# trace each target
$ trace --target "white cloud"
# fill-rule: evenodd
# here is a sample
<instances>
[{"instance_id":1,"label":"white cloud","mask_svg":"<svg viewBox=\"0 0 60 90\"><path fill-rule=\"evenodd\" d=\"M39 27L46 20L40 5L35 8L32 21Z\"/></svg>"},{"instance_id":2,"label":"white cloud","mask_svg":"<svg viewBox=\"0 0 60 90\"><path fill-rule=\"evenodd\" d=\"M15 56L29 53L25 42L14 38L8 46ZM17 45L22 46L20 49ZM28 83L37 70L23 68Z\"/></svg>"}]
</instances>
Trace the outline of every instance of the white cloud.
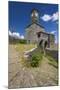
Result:
<instances>
[{"instance_id":1,"label":"white cloud","mask_svg":"<svg viewBox=\"0 0 60 90\"><path fill-rule=\"evenodd\" d=\"M42 20L46 22L51 20L54 21L58 21L58 15L59 17L58 12L54 13L52 15L44 14L41 18Z\"/></svg>"},{"instance_id":2,"label":"white cloud","mask_svg":"<svg viewBox=\"0 0 60 90\"><path fill-rule=\"evenodd\" d=\"M58 15L59 17L58 12L57 12L53 14L52 17L52 21L57 21L58 19Z\"/></svg>"},{"instance_id":3,"label":"white cloud","mask_svg":"<svg viewBox=\"0 0 60 90\"><path fill-rule=\"evenodd\" d=\"M20 39L24 39L24 36L19 34L18 32L14 32L12 33L9 29L9 35L16 38Z\"/></svg>"},{"instance_id":4,"label":"white cloud","mask_svg":"<svg viewBox=\"0 0 60 90\"><path fill-rule=\"evenodd\" d=\"M52 31L49 33L54 34L56 33L56 31Z\"/></svg>"},{"instance_id":5,"label":"white cloud","mask_svg":"<svg viewBox=\"0 0 60 90\"><path fill-rule=\"evenodd\" d=\"M43 14L45 15L40 18L44 21L48 21L51 20L51 16L47 14Z\"/></svg>"},{"instance_id":6,"label":"white cloud","mask_svg":"<svg viewBox=\"0 0 60 90\"><path fill-rule=\"evenodd\" d=\"M19 37L22 39L24 39L24 36L22 35Z\"/></svg>"},{"instance_id":7,"label":"white cloud","mask_svg":"<svg viewBox=\"0 0 60 90\"><path fill-rule=\"evenodd\" d=\"M10 30L9 31L9 35L12 36L12 34Z\"/></svg>"},{"instance_id":8,"label":"white cloud","mask_svg":"<svg viewBox=\"0 0 60 90\"><path fill-rule=\"evenodd\" d=\"M20 34L17 32L13 32L12 35L13 37L20 38Z\"/></svg>"}]
</instances>

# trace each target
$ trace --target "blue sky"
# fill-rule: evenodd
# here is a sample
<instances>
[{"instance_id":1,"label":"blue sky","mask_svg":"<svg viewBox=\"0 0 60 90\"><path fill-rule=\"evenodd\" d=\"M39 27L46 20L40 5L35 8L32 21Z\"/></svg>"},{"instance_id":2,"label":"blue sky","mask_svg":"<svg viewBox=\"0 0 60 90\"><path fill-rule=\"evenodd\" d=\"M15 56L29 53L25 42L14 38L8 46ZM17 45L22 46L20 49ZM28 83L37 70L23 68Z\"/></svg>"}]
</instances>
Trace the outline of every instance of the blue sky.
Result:
<instances>
[{"instance_id":1,"label":"blue sky","mask_svg":"<svg viewBox=\"0 0 60 90\"><path fill-rule=\"evenodd\" d=\"M14 32L18 34L16 35L20 35L24 36L25 34L25 30L26 26L30 24L31 22L30 13L33 8L35 8L39 10L39 16L40 14L39 22L45 29L45 31L55 34L55 40L56 38L55 42L57 42L58 32L58 5L56 4L48 4L34 3L28 3L24 2L26 3L21 2L17 2L9 1L8 5L9 3L9 30L10 32Z\"/></svg>"}]
</instances>

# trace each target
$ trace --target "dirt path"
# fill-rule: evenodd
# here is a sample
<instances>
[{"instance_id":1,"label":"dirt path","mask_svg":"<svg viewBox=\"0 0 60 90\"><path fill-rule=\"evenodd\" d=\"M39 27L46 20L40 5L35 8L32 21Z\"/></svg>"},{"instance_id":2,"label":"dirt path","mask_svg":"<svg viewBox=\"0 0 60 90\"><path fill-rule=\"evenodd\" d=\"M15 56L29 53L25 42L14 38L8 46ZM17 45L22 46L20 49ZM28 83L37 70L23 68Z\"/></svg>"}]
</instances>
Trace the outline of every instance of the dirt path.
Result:
<instances>
[{"instance_id":1,"label":"dirt path","mask_svg":"<svg viewBox=\"0 0 60 90\"><path fill-rule=\"evenodd\" d=\"M57 76L58 71L57 68L54 67L49 65L48 62L49 61L45 58L43 58L44 60L42 62L41 66L36 68L28 68L22 65L21 63L21 59L20 56L21 58L21 53L16 51L15 47L14 47L11 45L9 45L9 62L8 60L9 67L8 71L9 83L9 88L16 88L25 87L29 87L44 86L48 86L57 85L58 75Z\"/></svg>"}]
</instances>

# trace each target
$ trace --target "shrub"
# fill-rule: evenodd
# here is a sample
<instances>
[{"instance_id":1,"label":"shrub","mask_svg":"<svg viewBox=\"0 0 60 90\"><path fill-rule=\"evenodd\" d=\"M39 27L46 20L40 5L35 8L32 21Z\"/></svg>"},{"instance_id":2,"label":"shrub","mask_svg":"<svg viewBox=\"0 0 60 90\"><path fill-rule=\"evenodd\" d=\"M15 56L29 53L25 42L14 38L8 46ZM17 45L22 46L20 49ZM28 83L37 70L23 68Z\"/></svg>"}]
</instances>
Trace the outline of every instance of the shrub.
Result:
<instances>
[{"instance_id":1,"label":"shrub","mask_svg":"<svg viewBox=\"0 0 60 90\"><path fill-rule=\"evenodd\" d=\"M42 59L42 54L36 53L38 54L32 54L31 62L31 66L34 67L40 66L39 65L39 63Z\"/></svg>"},{"instance_id":2,"label":"shrub","mask_svg":"<svg viewBox=\"0 0 60 90\"><path fill-rule=\"evenodd\" d=\"M26 44L26 40L22 39L21 40L20 38L19 43L24 44Z\"/></svg>"}]
</instances>

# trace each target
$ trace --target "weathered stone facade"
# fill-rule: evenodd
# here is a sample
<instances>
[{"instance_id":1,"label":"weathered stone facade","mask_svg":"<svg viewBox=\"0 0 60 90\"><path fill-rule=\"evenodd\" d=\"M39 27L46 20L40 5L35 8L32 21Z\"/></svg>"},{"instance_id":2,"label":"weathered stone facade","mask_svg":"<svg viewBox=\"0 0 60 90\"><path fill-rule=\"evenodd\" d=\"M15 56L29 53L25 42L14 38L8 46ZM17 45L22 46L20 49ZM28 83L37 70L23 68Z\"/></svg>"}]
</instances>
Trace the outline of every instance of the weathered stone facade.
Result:
<instances>
[{"instance_id":1,"label":"weathered stone facade","mask_svg":"<svg viewBox=\"0 0 60 90\"><path fill-rule=\"evenodd\" d=\"M45 32L45 28L39 24L39 15L38 10L34 9L31 11L31 22L32 20L31 24L26 27L26 33L25 38L27 41L27 43L37 43L38 45L41 44L42 46L46 44L46 46L50 48L50 47L54 46L54 35L52 34L48 34L50 33Z\"/></svg>"},{"instance_id":2,"label":"weathered stone facade","mask_svg":"<svg viewBox=\"0 0 60 90\"><path fill-rule=\"evenodd\" d=\"M54 47L54 35L52 34L50 34L46 32L39 32L37 33L38 39L38 45L42 46L41 45L44 47L49 47L47 48Z\"/></svg>"},{"instance_id":3,"label":"weathered stone facade","mask_svg":"<svg viewBox=\"0 0 60 90\"><path fill-rule=\"evenodd\" d=\"M37 43L38 41L37 33L41 31L44 31L44 28L43 28L37 24L35 23L32 24L28 27L26 29L26 37L27 43Z\"/></svg>"}]
</instances>

